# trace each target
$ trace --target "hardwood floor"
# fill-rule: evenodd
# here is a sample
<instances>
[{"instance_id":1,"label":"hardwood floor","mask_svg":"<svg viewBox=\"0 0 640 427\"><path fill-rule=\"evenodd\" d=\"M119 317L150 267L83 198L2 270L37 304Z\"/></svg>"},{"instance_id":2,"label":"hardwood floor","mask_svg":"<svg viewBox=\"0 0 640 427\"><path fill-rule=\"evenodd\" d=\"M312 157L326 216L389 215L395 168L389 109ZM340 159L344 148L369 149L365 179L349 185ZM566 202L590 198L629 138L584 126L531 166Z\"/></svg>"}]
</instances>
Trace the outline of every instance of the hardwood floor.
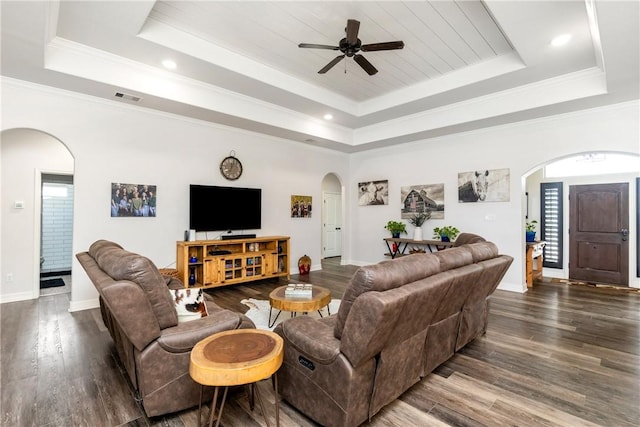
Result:
<instances>
[{"instance_id":1,"label":"hardwood floor","mask_svg":"<svg viewBox=\"0 0 640 427\"><path fill-rule=\"evenodd\" d=\"M374 426L499 426L638 426L640 422L640 293L548 282L539 282L524 295L497 290L493 297L487 335L474 341L374 417L370 424ZM114 355L111 340L101 321L98 309L68 313L69 293L28 301L0 305L1 426L196 426L197 408L149 420L134 399L128 383ZM243 312L248 309L238 301L247 297L267 299L269 292L284 281L264 281L256 284L219 289L212 293L219 305ZM265 425L259 409L250 412L243 387L230 392L222 421L225 426ZM321 271L313 272L305 278L293 277L294 282L310 282L328 287L338 299L356 266L339 266L336 260L328 260ZM312 422L283 401L281 407L281 426L314 426ZM272 405L266 404L270 423L274 425L273 394L268 381L259 383L261 393Z\"/></svg>"}]
</instances>

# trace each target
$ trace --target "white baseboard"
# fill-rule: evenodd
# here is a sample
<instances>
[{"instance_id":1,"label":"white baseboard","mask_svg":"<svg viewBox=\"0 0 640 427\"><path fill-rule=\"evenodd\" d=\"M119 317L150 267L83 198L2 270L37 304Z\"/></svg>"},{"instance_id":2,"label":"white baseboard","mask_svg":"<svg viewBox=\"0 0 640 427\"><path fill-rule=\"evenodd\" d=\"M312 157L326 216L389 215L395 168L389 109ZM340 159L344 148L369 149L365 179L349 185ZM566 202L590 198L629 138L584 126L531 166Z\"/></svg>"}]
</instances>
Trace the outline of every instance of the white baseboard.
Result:
<instances>
[{"instance_id":1,"label":"white baseboard","mask_svg":"<svg viewBox=\"0 0 640 427\"><path fill-rule=\"evenodd\" d=\"M35 299L39 296L33 296L33 292L29 291L30 292L22 292L14 293L10 294L0 295L0 302L1 304L13 302L23 301Z\"/></svg>"},{"instance_id":2,"label":"white baseboard","mask_svg":"<svg viewBox=\"0 0 640 427\"><path fill-rule=\"evenodd\" d=\"M99 299L99 298L81 301L70 301L69 310L67 311L72 312L81 311L89 309L98 308L99 306Z\"/></svg>"},{"instance_id":3,"label":"white baseboard","mask_svg":"<svg viewBox=\"0 0 640 427\"><path fill-rule=\"evenodd\" d=\"M525 293L527 290L526 284L510 283L505 282L501 282L497 288L498 289L513 292L521 293Z\"/></svg>"}]
</instances>

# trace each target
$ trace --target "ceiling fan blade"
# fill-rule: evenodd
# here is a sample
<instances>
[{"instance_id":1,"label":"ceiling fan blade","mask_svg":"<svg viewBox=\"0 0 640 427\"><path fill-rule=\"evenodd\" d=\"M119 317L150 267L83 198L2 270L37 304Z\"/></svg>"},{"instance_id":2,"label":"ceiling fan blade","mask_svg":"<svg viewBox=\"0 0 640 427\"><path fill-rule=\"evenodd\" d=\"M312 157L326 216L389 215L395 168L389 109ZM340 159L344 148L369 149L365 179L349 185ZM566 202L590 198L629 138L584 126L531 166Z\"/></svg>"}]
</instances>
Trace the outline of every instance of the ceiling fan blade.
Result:
<instances>
[{"instance_id":1,"label":"ceiling fan blade","mask_svg":"<svg viewBox=\"0 0 640 427\"><path fill-rule=\"evenodd\" d=\"M367 44L361 46L361 51L375 51L388 50L403 49L404 45L403 41L394 41L390 42L387 42Z\"/></svg>"},{"instance_id":2,"label":"ceiling fan blade","mask_svg":"<svg viewBox=\"0 0 640 427\"><path fill-rule=\"evenodd\" d=\"M359 54L355 54L353 58L369 75L373 75L377 73L378 71L365 57Z\"/></svg>"},{"instance_id":3,"label":"ceiling fan blade","mask_svg":"<svg viewBox=\"0 0 640 427\"><path fill-rule=\"evenodd\" d=\"M301 43L297 46L300 48L311 48L322 49L335 50L339 50L339 46L333 46L317 44L303 43Z\"/></svg>"},{"instance_id":4,"label":"ceiling fan blade","mask_svg":"<svg viewBox=\"0 0 640 427\"><path fill-rule=\"evenodd\" d=\"M330 70L330 69L342 60L345 56L346 55L339 55L330 62L324 67L320 70L319 69L318 74L323 74Z\"/></svg>"},{"instance_id":5,"label":"ceiling fan blade","mask_svg":"<svg viewBox=\"0 0 640 427\"><path fill-rule=\"evenodd\" d=\"M358 34L360 23L359 21L351 19L347 20L346 34L346 38L347 42L351 45L356 45L358 38Z\"/></svg>"}]
</instances>

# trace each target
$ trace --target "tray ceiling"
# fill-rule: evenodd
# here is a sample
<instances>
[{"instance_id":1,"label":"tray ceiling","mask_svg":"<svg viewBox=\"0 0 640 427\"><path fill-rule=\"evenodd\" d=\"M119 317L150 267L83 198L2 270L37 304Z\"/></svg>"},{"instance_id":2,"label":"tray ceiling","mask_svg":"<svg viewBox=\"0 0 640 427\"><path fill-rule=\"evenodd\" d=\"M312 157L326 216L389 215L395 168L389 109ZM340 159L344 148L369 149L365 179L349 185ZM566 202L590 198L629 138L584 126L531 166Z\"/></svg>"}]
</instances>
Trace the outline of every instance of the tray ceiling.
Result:
<instances>
[{"instance_id":1,"label":"tray ceiling","mask_svg":"<svg viewBox=\"0 0 640 427\"><path fill-rule=\"evenodd\" d=\"M353 152L634 99L638 99L638 2L546 1L463 1L396 2L156 1L2 2L2 75L285 138L348 152ZM405 43L404 50L361 52L379 71L375 76L368 76L352 58L346 58L324 75L316 72L336 56L336 51L298 48L298 42L335 45L344 37L347 19L360 20L359 37L363 44L399 40ZM568 45L556 49L549 44L559 34L571 34ZM168 71L161 64L166 58L175 62L177 68ZM334 117L329 121L321 118L328 113ZM130 96L116 98L116 91Z\"/></svg>"}]
</instances>

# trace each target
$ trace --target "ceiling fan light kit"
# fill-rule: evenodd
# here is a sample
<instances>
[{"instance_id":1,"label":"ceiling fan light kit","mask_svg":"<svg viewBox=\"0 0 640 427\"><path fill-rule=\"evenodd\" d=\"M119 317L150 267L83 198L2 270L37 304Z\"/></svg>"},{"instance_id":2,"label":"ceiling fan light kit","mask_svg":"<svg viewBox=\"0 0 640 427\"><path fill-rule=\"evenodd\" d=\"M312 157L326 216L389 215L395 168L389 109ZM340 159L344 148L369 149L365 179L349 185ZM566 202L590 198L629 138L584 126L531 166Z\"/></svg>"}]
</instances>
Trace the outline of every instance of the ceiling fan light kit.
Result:
<instances>
[{"instance_id":1,"label":"ceiling fan light kit","mask_svg":"<svg viewBox=\"0 0 640 427\"><path fill-rule=\"evenodd\" d=\"M321 69L317 73L324 74L336 65L345 57L353 57L354 61L366 72L371 76L379 72L365 57L357 52L366 52L403 49L404 45L403 41L395 41L367 44L363 45L358 37L360 22L349 18L345 29L346 37L341 39L338 46L304 43L298 44L299 48L308 48L334 50L342 52L342 54L336 57Z\"/></svg>"}]
</instances>

